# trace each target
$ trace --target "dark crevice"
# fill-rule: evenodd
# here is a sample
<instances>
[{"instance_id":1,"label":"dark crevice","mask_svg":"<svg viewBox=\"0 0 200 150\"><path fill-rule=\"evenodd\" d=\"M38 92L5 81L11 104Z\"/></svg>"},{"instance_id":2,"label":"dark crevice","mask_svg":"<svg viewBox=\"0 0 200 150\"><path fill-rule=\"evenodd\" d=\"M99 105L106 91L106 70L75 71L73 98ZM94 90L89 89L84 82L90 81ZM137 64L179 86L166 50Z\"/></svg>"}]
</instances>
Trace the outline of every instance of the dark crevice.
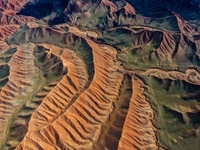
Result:
<instances>
[{"instance_id":1,"label":"dark crevice","mask_svg":"<svg viewBox=\"0 0 200 150\"><path fill-rule=\"evenodd\" d=\"M128 112L130 101L132 94L132 79L130 75L128 74L126 74L122 82L121 86L119 90L119 96L118 96L116 101L113 104L114 109L112 113L109 116L109 120L107 120L106 125L102 127L102 131L98 141L95 145L95 149L99 150L107 148L111 150L117 150L119 141L121 137L123 125L124 125L125 119Z\"/></svg>"}]
</instances>

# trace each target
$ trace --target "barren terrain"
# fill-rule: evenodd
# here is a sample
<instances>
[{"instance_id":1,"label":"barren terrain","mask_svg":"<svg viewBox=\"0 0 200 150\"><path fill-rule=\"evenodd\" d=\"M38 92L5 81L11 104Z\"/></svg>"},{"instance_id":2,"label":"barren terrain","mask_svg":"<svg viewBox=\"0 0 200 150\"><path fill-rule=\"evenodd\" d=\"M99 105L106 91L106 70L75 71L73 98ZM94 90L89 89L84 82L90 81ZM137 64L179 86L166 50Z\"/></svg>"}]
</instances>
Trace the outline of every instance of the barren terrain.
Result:
<instances>
[{"instance_id":1,"label":"barren terrain","mask_svg":"<svg viewBox=\"0 0 200 150\"><path fill-rule=\"evenodd\" d=\"M200 144L200 25L200 13L199 9L200 3L196 0L168 1L164 0L87 0L0 0L0 127L0 149L5 150L134 150L200 150Z\"/></svg>"}]
</instances>

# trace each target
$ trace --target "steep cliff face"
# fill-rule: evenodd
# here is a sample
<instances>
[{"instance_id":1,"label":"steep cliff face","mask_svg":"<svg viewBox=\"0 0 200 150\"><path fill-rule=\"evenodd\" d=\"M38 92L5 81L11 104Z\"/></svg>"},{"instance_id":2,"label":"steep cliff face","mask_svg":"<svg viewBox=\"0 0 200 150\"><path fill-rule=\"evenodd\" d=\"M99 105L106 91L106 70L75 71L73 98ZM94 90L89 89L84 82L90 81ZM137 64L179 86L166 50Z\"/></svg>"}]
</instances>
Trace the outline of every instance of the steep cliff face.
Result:
<instances>
[{"instance_id":1,"label":"steep cliff face","mask_svg":"<svg viewBox=\"0 0 200 150\"><path fill-rule=\"evenodd\" d=\"M81 149L90 150L153 150L157 149L182 150L199 150L200 102L200 72L200 21L199 2L194 0L169 1L165 0L60 0L53 1L49 0L33 0L27 1L19 0L0 0L0 7L0 127L0 149L33 150L43 149L56 150Z\"/></svg>"}]
</instances>

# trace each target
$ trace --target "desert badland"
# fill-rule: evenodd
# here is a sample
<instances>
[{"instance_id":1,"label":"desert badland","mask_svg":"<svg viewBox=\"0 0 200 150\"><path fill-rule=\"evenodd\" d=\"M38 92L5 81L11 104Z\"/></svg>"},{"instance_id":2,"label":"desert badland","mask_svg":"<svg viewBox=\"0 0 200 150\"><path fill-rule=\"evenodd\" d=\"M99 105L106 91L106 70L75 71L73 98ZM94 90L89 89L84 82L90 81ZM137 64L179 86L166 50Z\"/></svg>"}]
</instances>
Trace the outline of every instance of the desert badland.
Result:
<instances>
[{"instance_id":1,"label":"desert badland","mask_svg":"<svg viewBox=\"0 0 200 150\"><path fill-rule=\"evenodd\" d=\"M0 0L0 149L5 150L134 150L200 150L200 2L196 0L181 0L177 1L171 0Z\"/></svg>"}]
</instances>

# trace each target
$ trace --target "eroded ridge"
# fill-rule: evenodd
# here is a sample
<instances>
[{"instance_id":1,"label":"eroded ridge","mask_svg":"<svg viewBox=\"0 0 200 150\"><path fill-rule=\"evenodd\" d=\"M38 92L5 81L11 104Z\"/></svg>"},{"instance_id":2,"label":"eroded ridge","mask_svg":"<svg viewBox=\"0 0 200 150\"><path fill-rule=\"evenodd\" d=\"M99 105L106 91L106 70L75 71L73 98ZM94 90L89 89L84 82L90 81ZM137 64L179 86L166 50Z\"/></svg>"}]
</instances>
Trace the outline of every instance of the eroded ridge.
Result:
<instances>
[{"instance_id":1,"label":"eroded ridge","mask_svg":"<svg viewBox=\"0 0 200 150\"><path fill-rule=\"evenodd\" d=\"M12 115L21 107L26 100L26 99L32 91L33 92L36 85L38 81L38 68L34 66L34 57L33 52L34 48L34 44L28 43L27 44L23 44L18 47L16 52L7 64L10 66L10 73L8 77L9 80L7 84L1 89L0 94L0 117L1 117L0 121L1 127L0 131L1 135L0 140L1 143L5 140L8 133L8 131L9 125L12 119Z\"/></svg>"},{"instance_id":2,"label":"eroded ridge","mask_svg":"<svg viewBox=\"0 0 200 150\"><path fill-rule=\"evenodd\" d=\"M31 72L33 73L29 76L34 75L37 77L31 79L35 84L30 87L32 87L32 91L30 92L24 91L23 96L27 96L23 98L23 102L20 106L11 117L12 121L9 126L8 133L9 133L6 140L3 145L3 149L12 149L16 147L21 141L24 137L28 129L28 123L30 119L32 114L38 106L39 106L43 99L51 90L62 78L66 73L67 71L66 66L63 65L63 61L60 59L58 55L52 53L49 49L42 46L38 46L33 44L31 45L34 45L33 55L34 57L33 62L38 71L39 72ZM11 53L8 54L15 52L15 49L11 49L10 51L6 51ZM15 56L14 54L12 58ZM26 57L30 57L28 56L26 55ZM15 97L12 98L15 99ZM20 66L23 67L25 66Z\"/></svg>"},{"instance_id":3,"label":"eroded ridge","mask_svg":"<svg viewBox=\"0 0 200 150\"><path fill-rule=\"evenodd\" d=\"M102 129L101 134L98 141L95 145L94 149L98 150L107 149L112 149L114 150L118 148L118 144L122 134L124 122L129 109L130 100L132 96L132 80L131 76L127 73L128 74L125 74L123 79L119 90L119 94L117 98L113 103L113 110L109 116L109 118L103 126Z\"/></svg>"},{"instance_id":4,"label":"eroded ridge","mask_svg":"<svg viewBox=\"0 0 200 150\"><path fill-rule=\"evenodd\" d=\"M116 51L111 47L107 47L107 51L100 45L95 43L88 39L86 40L92 48L93 52L95 71L94 77L89 87L77 97L76 101L67 109L61 114L50 124L41 128L29 130L27 134L17 149L38 149L40 148L45 149L49 148L54 149L93 149L93 144L98 140L101 130L102 125L105 123L113 109L112 103L117 96L120 85L120 83L123 78L123 73L118 69L118 65L112 60L116 59ZM32 118L36 118L38 114L35 113ZM48 109L48 113L52 113L52 111ZM31 123L35 120L31 120L29 124L33 124Z\"/></svg>"},{"instance_id":5,"label":"eroded ridge","mask_svg":"<svg viewBox=\"0 0 200 150\"><path fill-rule=\"evenodd\" d=\"M166 149L179 150L186 149L199 150L200 134L200 92L199 88L200 84L200 38L199 3L195 0L182 0L170 2L166 0L153 1L140 0L39 0L0 0L0 7L0 131L0 149L35 150L39 149L60 150L70 149L103 150L114 150L118 149L133 150L137 149L145 150Z\"/></svg>"},{"instance_id":6,"label":"eroded ridge","mask_svg":"<svg viewBox=\"0 0 200 150\"><path fill-rule=\"evenodd\" d=\"M64 110L70 106L71 102L80 94L82 89L86 86L86 84L88 81L88 77L83 61L79 58L77 56L74 52L68 49L58 47L53 45L45 44L40 44L40 46L44 46L46 48L50 49L49 53L51 53L58 57L62 60L64 67L66 67L68 71L66 75L62 77L62 78L52 90L46 95L44 95L44 100L43 98L42 103L38 108L33 114L33 116L30 121L29 128L29 130L35 130L48 125L56 119ZM37 96L42 96L42 94L41 94Z\"/></svg>"},{"instance_id":7,"label":"eroded ridge","mask_svg":"<svg viewBox=\"0 0 200 150\"><path fill-rule=\"evenodd\" d=\"M144 150L151 149L153 150L158 148L156 144L156 138L155 131L156 129L152 123L152 120L154 116L154 114L150 104L145 98L143 94L144 89L142 87L143 83L140 79L134 76L132 76L133 92L130 103L128 114L127 114L123 128L121 139L120 138L118 150L131 149Z\"/></svg>"}]
</instances>

